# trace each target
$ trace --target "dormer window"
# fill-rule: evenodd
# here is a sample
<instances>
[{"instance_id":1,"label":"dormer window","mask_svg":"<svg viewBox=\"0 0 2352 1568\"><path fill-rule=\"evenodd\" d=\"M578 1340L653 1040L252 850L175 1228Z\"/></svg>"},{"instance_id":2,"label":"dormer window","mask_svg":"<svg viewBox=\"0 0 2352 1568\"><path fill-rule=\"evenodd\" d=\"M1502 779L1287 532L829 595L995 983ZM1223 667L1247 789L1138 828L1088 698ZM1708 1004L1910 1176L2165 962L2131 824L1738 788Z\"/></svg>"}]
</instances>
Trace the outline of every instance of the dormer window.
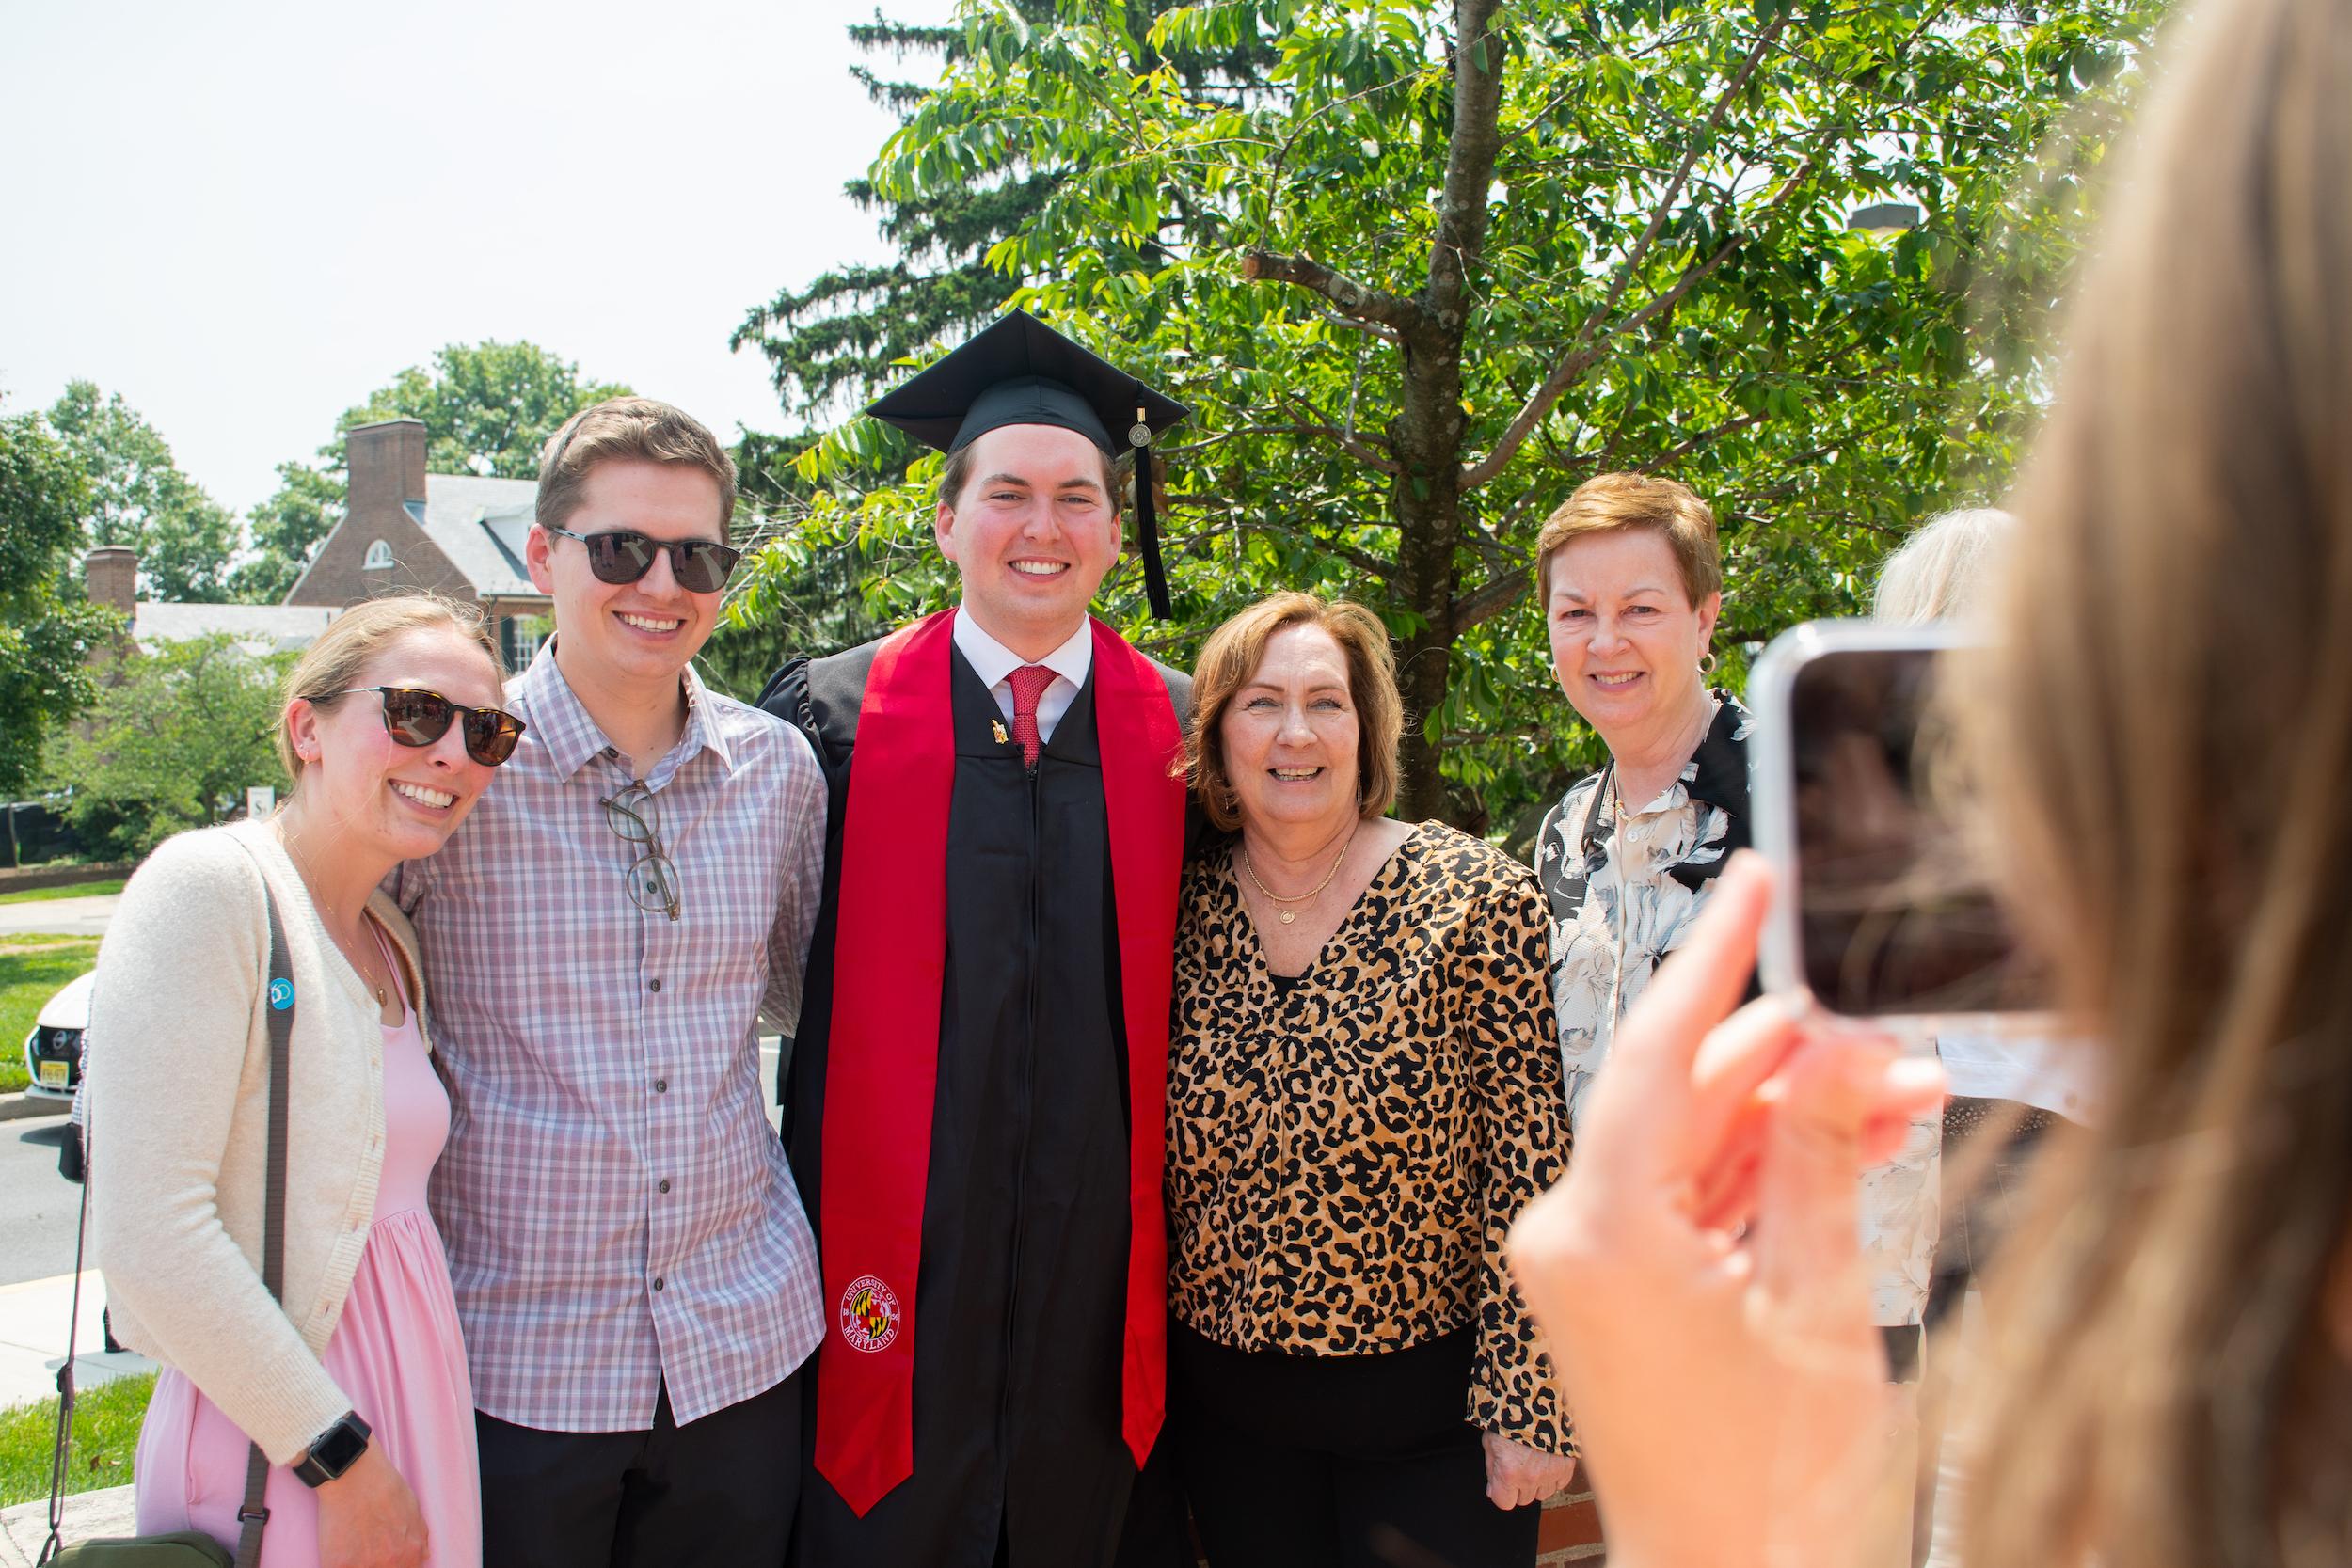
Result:
<instances>
[{"instance_id":1,"label":"dormer window","mask_svg":"<svg viewBox=\"0 0 2352 1568\"><path fill-rule=\"evenodd\" d=\"M388 541L379 538L372 542L367 548L363 562L363 570L389 570L395 565L394 556Z\"/></svg>"}]
</instances>

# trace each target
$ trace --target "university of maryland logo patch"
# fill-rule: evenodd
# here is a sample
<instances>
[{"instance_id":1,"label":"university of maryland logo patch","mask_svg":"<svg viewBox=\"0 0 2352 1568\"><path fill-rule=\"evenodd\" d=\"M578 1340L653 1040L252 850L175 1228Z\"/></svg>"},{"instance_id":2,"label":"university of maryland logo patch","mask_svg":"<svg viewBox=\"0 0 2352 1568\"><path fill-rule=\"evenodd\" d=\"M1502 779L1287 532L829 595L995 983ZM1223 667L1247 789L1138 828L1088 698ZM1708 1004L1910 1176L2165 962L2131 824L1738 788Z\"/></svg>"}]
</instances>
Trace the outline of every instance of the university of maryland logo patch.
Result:
<instances>
[{"instance_id":1,"label":"university of maryland logo patch","mask_svg":"<svg viewBox=\"0 0 2352 1568\"><path fill-rule=\"evenodd\" d=\"M894 1291L877 1276L864 1275L850 1283L840 1302L839 1325L841 1334L850 1350L869 1353L883 1351L896 1339L901 1320L901 1307Z\"/></svg>"}]
</instances>

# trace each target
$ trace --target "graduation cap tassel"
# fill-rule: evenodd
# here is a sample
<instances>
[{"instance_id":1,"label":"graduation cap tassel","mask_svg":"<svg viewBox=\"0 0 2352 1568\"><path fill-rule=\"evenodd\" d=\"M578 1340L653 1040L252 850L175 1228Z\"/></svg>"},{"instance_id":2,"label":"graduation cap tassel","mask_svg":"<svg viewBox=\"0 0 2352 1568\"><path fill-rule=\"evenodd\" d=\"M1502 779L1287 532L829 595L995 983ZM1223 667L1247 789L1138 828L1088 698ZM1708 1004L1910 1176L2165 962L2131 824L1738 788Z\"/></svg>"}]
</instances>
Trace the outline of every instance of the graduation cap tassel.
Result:
<instances>
[{"instance_id":1,"label":"graduation cap tassel","mask_svg":"<svg viewBox=\"0 0 2352 1568\"><path fill-rule=\"evenodd\" d=\"M1154 493L1155 485L1151 444L1152 433L1142 406L1136 409L1136 422L1128 434L1135 454L1136 506L1149 603L1155 620L1172 620L1172 606L1159 543Z\"/></svg>"}]
</instances>

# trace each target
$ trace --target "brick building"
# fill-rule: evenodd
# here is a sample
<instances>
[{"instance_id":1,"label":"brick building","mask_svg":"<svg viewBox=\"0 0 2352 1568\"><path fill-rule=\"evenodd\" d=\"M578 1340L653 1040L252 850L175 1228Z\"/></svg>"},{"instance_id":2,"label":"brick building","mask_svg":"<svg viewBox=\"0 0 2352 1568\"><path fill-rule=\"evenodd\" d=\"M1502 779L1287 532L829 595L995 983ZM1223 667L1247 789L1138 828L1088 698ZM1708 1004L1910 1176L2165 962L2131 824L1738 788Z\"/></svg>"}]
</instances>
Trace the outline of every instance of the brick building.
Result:
<instances>
[{"instance_id":1,"label":"brick building","mask_svg":"<svg viewBox=\"0 0 2352 1568\"><path fill-rule=\"evenodd\" d=\"M478 606L491 624L511 669L526 664L538 641L519 622L551 614L551 600L531 583L524 562L525 539L535 510L535 481L427 473L427 427L417 420L396 420L346 432L347 511L284 601L287 606L341 607L389 593L421 589Z\"/></svg>"},{"instance_id":2,"label":"brick building","mask_svg":"<svg viewBox=\"0 0 2352 1568\"><path fill-rule=\"evenodd\" d=\"M139 600L136 594L138 556L131 547L100 546L85 556L85 592L91 602L111 607L123 615L132 641L145 650L161 643L225 634L249 654L262 655L305 649L324 629L341 607L178 603Z\"/></svg>"}]
</instances>

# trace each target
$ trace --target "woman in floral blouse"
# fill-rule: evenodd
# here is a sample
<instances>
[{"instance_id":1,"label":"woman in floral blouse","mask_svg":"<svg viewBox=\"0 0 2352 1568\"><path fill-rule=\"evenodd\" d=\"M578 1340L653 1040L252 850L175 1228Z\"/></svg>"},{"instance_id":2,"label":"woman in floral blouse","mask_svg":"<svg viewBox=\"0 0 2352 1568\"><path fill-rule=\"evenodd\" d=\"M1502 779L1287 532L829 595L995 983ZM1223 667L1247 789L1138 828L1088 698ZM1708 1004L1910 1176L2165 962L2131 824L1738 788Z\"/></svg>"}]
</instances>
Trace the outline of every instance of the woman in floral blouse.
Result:
<instances>
[{"instance_id":1,"label":"woman in floral blouse","mask_svg":"<svg viewBox=\"0 0 2352 1568\"><path fill-rule=\"evenodd\" d=\"M1616 1020L1641 992L1661 958L1681 942L1730 852L1749 842L1746 741L1751 718L1727 691L1708 689L1704 678L1716 663L1708 648L1721 603L1721 575L1712 514L1692 492L1674 481L1634 474L1605 474L1585 483L1546 522L1537 543L1536 578L1558 680L1575 712L1597 732L1611 753L1607 767L1572 785L1543 820L1534 862L1551 913L1550 958L1572 1120L1606 1057Z\"/></svg>"},{"instance_id":2,"label":"woman in floral blouse","mask_svg":"<svg viewBox=\"0 0 2352 1568\"><path fill-rule=\"evenodd\" d=\"M1502 1244L1518 1210L1562 1174L1566 1145L1557 1048L1545 985L1546 925L1541 895L1524 867L1442 824L1389 821L1401 712L1383 626L1361 608L1287 593L1242 612L1210 637L1195 677L1189 769L1201 810L1230 835L1188 867L1182 891L1168 1092L1172 1427L1193 1513L1213 1568L1431 1560L1467 1568L1533 1564L1540 1502L1574 1476L1566 1424L1540 1342L1502 1267Z\"/></svg>"},{"instance_id":3,"label":"woman in floral blouse","mask_svg":"<svg viewBox=\"0 0 2352 1568\"><path fill-rule=\"evenodd\" d=\"M1549 906L1551 974L1573 1125L1607 1056L1617 1022L1640 995L1663 957L1682 944L1732 851L1750 843L1747 741L1753 720L1728 691L1707 687L1722 578L1712 512L1682 483L1641 474L1605 474L1585 483L1547 521L1538 538L1536 574L1558 680L1573 709L1602 736L1611 759L1598 773L1575 783L1543 820L1534 864ZM1891 1377L1904 1383L1917 1376L1921 1318L1935 1235L1933 1163L1941 1127L1929 1118L1916 1125L1896 1158L1865 1173L1861 1212L1877 1321L1884 1330ZM1886 1527L1898 1535L1909 1528L1908 1499ZM1910 1430L1899 1403L1890 1413L1890 1437Z\"/></svg>"}]
</instances>

